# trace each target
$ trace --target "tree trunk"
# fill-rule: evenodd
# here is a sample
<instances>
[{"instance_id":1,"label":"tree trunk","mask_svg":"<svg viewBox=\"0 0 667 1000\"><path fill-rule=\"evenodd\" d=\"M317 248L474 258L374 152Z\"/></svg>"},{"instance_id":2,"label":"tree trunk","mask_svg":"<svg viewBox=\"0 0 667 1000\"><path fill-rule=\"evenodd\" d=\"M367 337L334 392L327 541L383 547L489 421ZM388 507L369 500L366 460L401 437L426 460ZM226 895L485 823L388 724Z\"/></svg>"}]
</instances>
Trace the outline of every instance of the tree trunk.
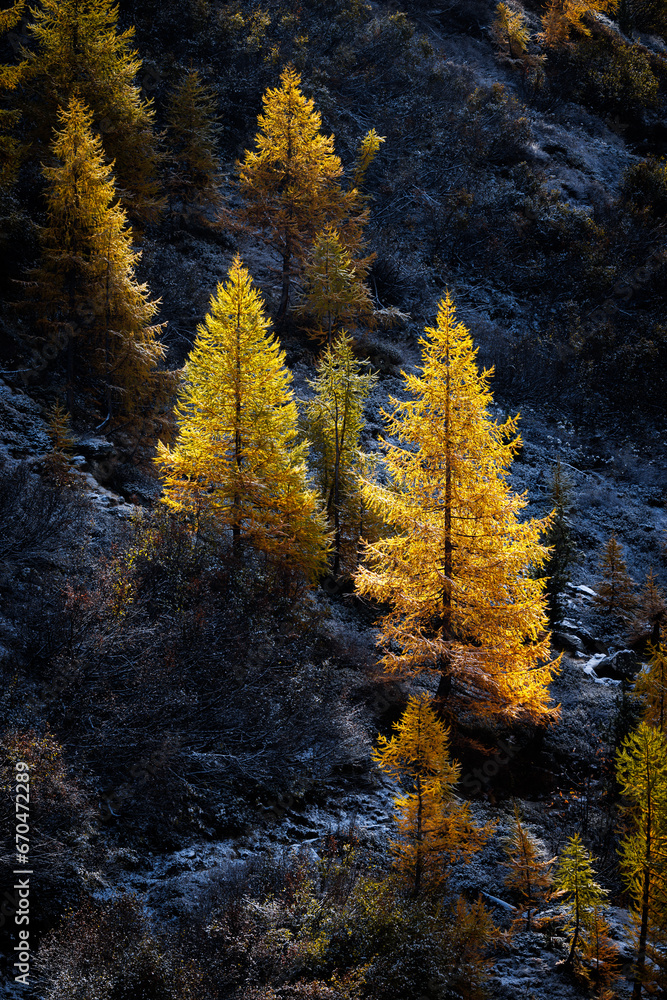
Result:
<instances>
[{"instance_id":1,"label":"tree trunk","mask_svg":"<svg viewBox=\"0 0 667 1000\"><path fill-rule=\"evenodd\" d=\"M573 968L574 958L576 948L578 941L580 926L579 897L577 888L577 893L575 907L575 920L574 933L569 954L565 962L564 967L565 969L570 970Z\"/></svg>"},{"instance_id":2,"label":"tree trunk","mask_svg":"<svg viewBox=\"0 0 667 1000\"><path fill-rule=\"evenodd\" d=\"M641 921L638 948L636 971L633 985L632 1000L640 1000L642 989L642 983L645 965L648 927L652 841L652 809L650 775L650 765L647 759L647 806L645 822L645 839L646 843L645 856L644 881L642 895Z\"/></svg>"},{"instance_id":3,"label":"tree trunk","mask_svg":"<svg viewBox=\"0 0 667 1000\"><path fill-rule=\"evenodd\" d=\"M234 453L236 468L236 486L233 500L234 512L232 527L232 550L235 557L239 555L241 533L240 516L240 476L242 460L241 413L241 373L240 340L241 305L239 300L237 308L236 345L236 374L235 397L235 432Z\"/></svg>"},{"instance_id":4,"label":"tree trunk","mask_svg":"<svg viewBox=\"0 0 667 1000\"><path fill-rule=\"evenodd\" d=\"M632 1000L640 1000L642 989L642 983L645 965L648 924L649 897L650 877L648 869L644 876L644 883L643 888L640 933L638 947L636 970L633 986ZM647 842L647 852L649 850Z\"/></svg>"},{"instance_id":5,"label":"tree trunk","mask_svg":"<svg viewBox=\"0 0 667 1000\"><path fill-rule=\"evenodd\" d=\"M341 540L340 517L340 490L339 486L340 474L341 448L341 434L339 430L339 414L338 401L336 398L335 407L335 452L333 506L335 536L334 541L335 546L334 553L333 574L335 578L338 575L340 567L340 552Z\"/></svg>"},{"instance_id":6,"label":"tree trunk","mask_svg":"<svg viewBox=\"0 0 667 1000\"><path fill-rule=\"evenodd\" d=\"M422 865L423 861L422 852L422 813L423 807L421 785L420 775L417 773L416 782L416 788L418 799L417 828L416 836L417 848L417 852L415 870L415 877L414 896L418 896L421 889L422 875Z\"/></svg>"},{"instance_id":7,"label":"tree trunk","mask_svg":"<svg viewBox=\"0 0 667 1000\"><path fill-rule=\"evenodd\" d=\"M449 641L452 636L451 618L452 614L452 578L453 564L452 553L453 549L451 520L452 508L451 416L450 399L450 369L448 352L446 374L446 397L444 434L445 480L444 567L444 580L442 594L442 617L440 633L442 641ZM440 656L441 676L435 699L442 703L449 696L452 687L451 666L451 657L448 653Z\"/></svg>"},{"instance_id":8,"label":"tree trunk","mask_svg":"<svg viewBox=\"0 0 667 1000\"><path fill-rule=\"evenodd\" d=\"M74 416L74 394L73 390L74 376L74 347L71 332L67 340L66 353L66 366L67 370L66 385L66 406L72 420Z\"/></svg>"},{"instance_id":9,"label":"tree trunk","mask_svg":"<svg viewBox=\"0 0 667 1000\"><path fill-rule=\"evenodd\" d=\"M282 260L282 285L281 298L276 319L277 324L280 328L283 324L286 316L289 298L291 275L291 271L292 249L291 240L288 236Z\"/></svg>"}]
</instances>

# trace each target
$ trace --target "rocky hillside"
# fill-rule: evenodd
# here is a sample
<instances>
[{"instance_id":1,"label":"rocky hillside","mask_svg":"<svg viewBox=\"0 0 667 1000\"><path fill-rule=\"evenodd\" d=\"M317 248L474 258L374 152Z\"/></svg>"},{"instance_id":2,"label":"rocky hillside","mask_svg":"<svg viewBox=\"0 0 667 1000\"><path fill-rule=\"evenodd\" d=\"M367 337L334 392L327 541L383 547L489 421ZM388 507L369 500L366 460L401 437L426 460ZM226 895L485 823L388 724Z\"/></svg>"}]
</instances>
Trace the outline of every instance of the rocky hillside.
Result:
<instances>
[{"instance_id":1,"label":"rocky hillside","mask_svg":"<svg viewBox=\"0 0 667 1000\"><path fill-rule=\"evenodd\" d=\"M381 457L382 413L419 360L419 338L448 288L487 368L493 366L494 417L520 412L521 447L512 471L512 488L529 500L525 516L543 516L554 507L554 470L567 479L568 561L552 632L553 653L563 657L550 694L562 713L554 726L463 724L452 733L452 753L462 766L457 792L490 832L482 851L453 870L447 891L471 907L483 902L496 928L477 955L450 952L456 920L437 941L433 914L396 909L395 924L378 924L378 914L394 909L386 893L398 787L370 758L378 734L389 734L413 689L381 673L376 646L378 608L356 596L348 579L290 591L254 556L239 568L217 546L161 515L152 440L133 451L79 411L66 461L53 452L53 403L63 395L64 370L36 363L16 284L36 262L38 229L45 219L36 167L28 167L0 207L4 221L0 353L0 641L3 784L9 788L10 762L26 754L40 780L31 815L33 985L14 985L9 934L3 937L3 995L111 1000L204 997L274 1000L381 997L585 997L601 986L563 969L570 939L562 897L544 902L533 928L516 927L521 902L507 885L505 846L517 802L543 859L554 859L575 832L589 848L609 900L609 938L618 948L618 976L606 996L630 997L634 955L629 904L617 863L622 810L614 774L615 753L640 717L632 686L647 660L645 638L595 603L603 548L613 533L639 586L652 570L665 586L667 425L664 403L667 184L664 175L667 44L639 7L632 25L599 12L560 50L541 40L543 8L539 3L512 4L529 33L519 56L494 28L496 5L482 0L406 5L327 0L302 5L128 0L120 5L122 22L136 25L142 94L155 100L158 127L165 127L168 94L187 68L196 67L214 92L218 111L221 207L200 213L170 213L136 232L140 277L159 300L168 368L179 369L187 356L214 291L240 252L274 317L280 300L279 264L271 246L239 223L238 160L253 141L263 93L288 61L296 66L348 171L361 138L373 127L385 140L366 177L370 290L376 311L394 309L394 325L355 330L356 350L379 376L365 407L364 449ZM279 332L299 400L310 396L317 349L294 311ZM1 861L4 885L11 886L13 854L7 841ZM26 34L24 21L6 42L6 61ZM6 897L2 926L13 934L14 897ZM3 829L13 830L13 801L1 806ZM455 977L457 964L473 969L469 983Z\"/></svg>"}]
</instances>

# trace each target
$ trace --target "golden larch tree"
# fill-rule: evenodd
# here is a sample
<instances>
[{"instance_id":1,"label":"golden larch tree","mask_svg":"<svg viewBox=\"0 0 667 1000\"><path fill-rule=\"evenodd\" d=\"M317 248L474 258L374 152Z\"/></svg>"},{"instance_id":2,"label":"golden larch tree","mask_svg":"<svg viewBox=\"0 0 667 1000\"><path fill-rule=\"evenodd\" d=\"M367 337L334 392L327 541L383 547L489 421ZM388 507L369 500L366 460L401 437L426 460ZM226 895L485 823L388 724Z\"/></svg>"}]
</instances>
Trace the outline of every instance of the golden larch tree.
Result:
<instances>
[{"instance_id":1,"label":"golden larch tree","mask_svg":"<svg viewBox=\"0 0 667 1000\"><path fill-rule=\"evenodd\" d=\"M626 814L631 829L620 845L620 869L632 901L637 951L632 996L634 1000L640 1000L644 988L654 993L657 977L661 977L664 984L667 967L664 948L667 943L667 742L662 732L643 722L624 742L617 758L616 775L622 794L626 800Z\"/></svg>"},{"instance_id":2,"label":"golden larch tree","mask_svg":"<svg viewBox=\"0 0 667 1000\"><path fill-rule=\"evenodd\" d=\"M585 36L591 36L591 30L586 23L587 16L600 13L613 14L618 6L618 0L549 0L546 11L542 18L542 32L537 38L548 48L560 48L569 42L572 33Z\"/></svg>"},{"instance_id":3,"label":"golden larch tree","mask_svg":"<svg viewBox=\"0 0 667 1000\"><path fill-rule=\"evenodd\" d=\"M602 888L596 880L591 857L577 833L569 839L561 854L554 876L554 884L559 896L563 897L567 906L569 915L566 928L571 935L569 952L565 964L565 968L573 968L575 961L580 959L585 947L585 941L596 919L595 915L607 902L607 891Z\"/></svg>"},{"instance_id":4,"label":"golden larch tree","mask_svg":"<svg viewBox=\"0 0 667 1000\"><path fill-rule=\"evenodd\" d=\"M30 50L26 51L23 78L26 118L33 123L32 139L43 147L50 141L60 108L67 106L71 97L78 97L92 112L94 130L101 136L108 161L112 160L124 207L134 216L144 219L154 219L160 206L157 172L157 142L153 127L154 114L150 102L143 99L135 80L142 64L132 46L134 29L118 30L118 9L111 0L43 0L32 10L33 20L27 27L32 40Z\"/></svg>"},{"instance_id":5,"label":"golden larch tree","mask_svg":"<svg viewBox=\"0 0 667 1000\"><path fill-rule=\"evenodd\" d=\"M598 565L603 578L596 586L595 604L602 610L624 617L630 614L637 607L636 586L628 571L627 565L623 557L622 547L613 533L606 543Z\"/></svg>"},{"instance_id":6,"label":"golden larch tree","mask_svg":"<svg viewBox=\"0 0 667 1000\"><path fill-rule=\"evenodd\" d=\"M583 961L579 969L581 977L589 986L595 987L597 1000L616 1000L618 994L612 989L621 972L619 948L611 937L612 932L605 913L606 907L602 904L595 904L590 913L587 930L584 935L581 953Z\"/></svg>"},{"instance_id":7,"label":"golden larch tree","mask_svg":"<svg viewBox=\"0 0 667 1000\"><path fill-rule=\"evenodd\" d=\"M505 48L512 58L517 59L525 55L530 41L530 33L523 11L513 9L503 2L498 2L496 9L496 17L492 25L492 33L495 40L498 44Z\"/></svg>"},{"instance_id":8,"label":"golden larch tree","mask_svg":"<svg viewBox=\"0 0 667 1000\"><path fill-rule=\"evenodd\" d=\"M365 181L367 172L377 155L381 145L385 142L385 138L378 135L375 129L371 129L364 137L361 142L358 149L352 179L352 187L360 192Z\"/></svg>"},{"instance_id":9,"label":"golden larch tree","mask_svg":"<svg viewBox=\"0 0 667 1000\"><path fill-rule=\"evenodd\" d=\"M321 115L315 109L313 100L305 97L300 88L301 78L291 65L282 71L279 88L269 88L263 98L264 111L258 118L259 130L255 137L255 149L246 151L240 165L240 189L245 201L244 217L246 222L262 232L282 261L282 284L278 320L282 321L287 311L292 278L317 234L329 223L341 228L344 241L352 252L360 242L360 229L368 215L357 189L344 189L341 183L343 172L341 161L335 152L333 136L324 136L321 131ZM362 151L364 163L359 162L359 173L362 178L379 145L367 139Z\"/></svg>"},{"instance_id":10,"label":"golden larch tree","mask_svg":"<svg viewBox=\"0 0 667 1000\"><path fill-rule=\"evenodd\" d=\"M649 644L650 657L648 670L640 672L635 683L635 694L641 697L643 704L643 717L645 722L664 733L667 722L667 650L663 644L656 646Z\"/></svg>"},{"instance_id":11,"label":"golden larch tree","mask_svg":"<svg viewBox=\"0 0 667 1000\"><path fill-rule=\"evenodd\" d=\"M12 132L20 117L19 108L2 106L0 110L0 189L9 187L15 179L19 158L19 145ZM25 0L18 0L10 8L0 11L0 38L17 26L22 18L25 7ZM21 79L22 65L0 65L0 95L10 93L15 91Z\"/></svg>"},{"instance_id":12,"label":"golden larch tree","mask_svg":"<svg viewBox=\"0 0 667 1000\"><path fill-rule=\"evenodd\" d=\"M663 632L667 624L667 596L662 588L652 567L650 567L643 586L638 596L636 606L635 619L632 625L632 638L640 638L646 635L646 630L648 627L650 644L654 647L660 645Z\"/></svg>"},{"instance_id":13,"label":"golden larch tree","mask_svg":"<svg viewBox=\"0 0 667 1000\"><path fill-rule=\"evenodd\" d=\"M550 707L548 685L560 661L551 661L544 583L533 574L549 554L540 541L550 518L519 520L527 500L511 491L507 481L510 465L521 443L513 417L501 424L490 417L489 371L478 372L475 348L467 328L456 321L452 299L448 293L439 308L436 328L426 328L421 365L416 374L404 374L409 400L390 399L394 410L385 414L388 432L398 443L385 443L388 486L368 481L362 486L365 502L391 530L390 536L365 547L364 562L355 578L359 593L390 606L381 623L380 641L386 650L383 662L389 672L405 675L427 673L440 675L438 694L443 710L453 695L481 716L551 720L558 710Z\"/></svg>"},{"instance_id":14,"label":"golden larch tree","mask_svg":"<svg viewBox=\"0 0 667 1000\"><path fill-rule=\"evenodd\" d=\"M531 915L544 901L552 881L550 870L551 860L544 858L535 839L526 828L522 821L521 813L518 804L514 802L514 831L505 844L506 862L509 872L505 879L505 885L517 893L524 911L527 931L531 931Z\"/></svg>"},{"instance_id":15,"label":"golden larch tree","mask_svg":"<svg viewBox=\"0 0 667 1000\"><path fill-rule=\"evenodd\" d=\"M394 734L390 739L380 736L372 756L382 771L409 787L405 793L395 799L398 839L390 843L397 868L416 895L423 889L436 889L442 886L455 862L465 862L484 845L491 829L478 827L472 822L469 806L454 795L454 789L460 778L461 766L449 757L449 732L437 716L427 693L411 697L400 721L393 726Z\"/></svg>"},{"instance_id":16,"label":"golden larch tree","mask_svg":"<svg viewBox=\"0 0 667 1000\"><path fill-rule=\"evenodd\" d=\"M221 182L220 167L216 152L216 147L220 129L217 122L215 93L201 80L197 70L189 70L170 96L168 108L168 136L170 152L167 158L167 187L171 212L177 202L184 215L196 208L202 216L205 210L220 207L221 201L219 186Z\"/></svg>"},{"instance_id":17,"label":"golden larch tree","mask_svg":"<svg viewBox=\"0 0 667 1000\"><path fill-rule=\"evenodd\" d=\"M363 405L377 380L376 376L364 370L364 364L355 357L351 338L343 331L331 346L326 348L318 362L316 379L308 384L314 391L314 396L304 404L304 422L307 435L311 443L311 461L314 467L315 481L325 501L327 516L334 532L333 561L332 572L335 577L339 572L344 539L354 545L354 557L359 536L360 506L363 502L360 494L359 477L364 465L364 457L360 448L360 438L364 425Z\"/></svg>"},{"instance_id":18,"label":"golden larch tree","mask_svg":"<svg viewBox=\"0 0 667 1000\"><path fill-rule=\"evenodd\" d=\"M173 448L160 446L157 457L165 478L164 500L172 509L210 516L218 525L231 531L236 552L245 540L267 555L274 564L288 569L293 566L314 579L325 568L328 547L325 520L315 492L308 486L305 465L307 444L298 442L298 414L291 387L291 376L276 338L271 335L261 299L238 255L233 261L226 284L219 284L186 365L177 407L178 435Z\"/></svg>"},{"instance_id":19,"label":"golden larch tree","mask_svg":"<svg viewBox=\"0 0 667 1000\"><path fill-rule=\"evenodd\" d=\"M68 390L68 411L74 412L74 392L79 389L102 419L106 432L125 430L143 434L143 426L164 403L169 390L169 374L159 370L165 354L158 338L162 325L154 323L159 304L151 300L146 286L136 282L135 270L140 254L133 250L131 230L118 198L111 169L105 163L101 142L92 132L92 114L76 96L59 115L60 127L52 147L57 166L45 167L47 222L41 233L42 255L40 266L29 274L30 308L36 310L39 348L45 356L65 355Z\"/></svg>"},{"instance_id":20,"label":"golden larch tree","mask_svg":"<svg viewBox=\"0 0 667 1000\"><path fill-rule=\"evenodd\" d=\"M327 226L316 238L304 264L304 292L299 312L315 321L314 337L327 342L330 347L336 331L344 326L353 325L360 321L368 325L373 325L373 306L368 288L361 279L350 254L344 246L334 226Z\"/></svg>"}]
</instances>

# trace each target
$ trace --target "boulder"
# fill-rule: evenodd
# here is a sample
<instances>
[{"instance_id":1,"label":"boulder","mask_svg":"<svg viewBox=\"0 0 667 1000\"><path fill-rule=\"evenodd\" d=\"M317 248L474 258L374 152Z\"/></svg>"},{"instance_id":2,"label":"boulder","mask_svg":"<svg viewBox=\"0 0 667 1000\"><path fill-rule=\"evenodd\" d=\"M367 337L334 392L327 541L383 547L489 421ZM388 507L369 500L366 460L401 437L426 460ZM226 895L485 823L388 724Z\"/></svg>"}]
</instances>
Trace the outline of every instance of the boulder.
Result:
<instances>
[{"instance_id":1,"label":"boulder","mask_svg":"<svg viewBox=\"0 0 667 1000\"><path fill-rule=\"evenodd\" d=\"M114 453L114 445L104 437L87 436L76 440L75 445L75 450L80 454L90 461L98 462L112 457Z\"/></svg>"},{"instance_id":2,"label":"boulder","mask_svg":"<svg viewBox=\"0 0 667 1000\"><path fill-rule=\"evenodd\" d=\"M618 651L611 655L605 657L594 667L596 675L600 678L608 678L616 680L630 680L640 671L641 663L634 651L629 649L625 649Z\"/></svg>"},{"instance_id":3,"label":"boulder","mask_svg":"<svg viewBox=\"0 0 667 1000\"><path fill-rule=\"evenodd\" d=\"M604 642L600 639L595 637L592 633L578 623L572 622L566 619L560 623L560 630L570 635L575 636L580 639L583 644L585 651L592 653L608 653L608 648Z\"/></svg>"},{"instance_id":4,"label":"boulder","mask_svg":"<svg viewBox=\"0 0 667 1000\"><path fill-rule=\"evenodd\" d=\"M552 644L557 650L565 652L571 655L585 652L584 645L581 639L577 636L569 632L553 631L551 634L551 640Z\"/></svg>"}]
</instances>

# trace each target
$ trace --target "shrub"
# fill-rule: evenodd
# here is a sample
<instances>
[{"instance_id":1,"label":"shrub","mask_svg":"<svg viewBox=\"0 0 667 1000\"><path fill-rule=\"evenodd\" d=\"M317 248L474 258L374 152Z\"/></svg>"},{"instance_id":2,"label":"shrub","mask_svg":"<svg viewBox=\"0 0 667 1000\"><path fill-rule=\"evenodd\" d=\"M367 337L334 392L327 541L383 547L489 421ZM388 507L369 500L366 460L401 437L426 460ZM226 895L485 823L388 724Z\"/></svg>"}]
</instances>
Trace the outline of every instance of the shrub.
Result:
<instances>
[{"instance_id":1,"label":"shrub","mask_svg":"<svg viewBox=\"0 0 667 1000\"><path fill-rule=\"evenodd\" d=\"M650 157L630 166L624 175L621 198L634 214L644 218L648 221L657 221L667 216L667 160Z\"/></svg>"},{"instance_id":2,"label":"shrub","mask_svg":"<svg viewBox=\"0 0 667 1000\"><path fill-rule=\"evenodd\" d=\"M659 83L652 69L650 58L640 44L628 45L617 37L607 35L581 40L575 58L577 76L581 81L577 89L577 97L598 112L621 115L626 120L646 108L651 107L657 103Z\"/></svg>"},{"instance_id":3,"label":"shrub","mask_svg":"<svg viewBox=\"0 0 667 1000\"><path fill-rule=\"evenodd\" d=\"M67 919L63 926L46 937L39 951L37 963L41 978L46 985L43 995L46 1000L191 1000L205 1000L212 995L207 988L203 972L192 958L183 954L176 942L165 934L158 934L151 926L141 901L133 894L125 894L110 902L99 903L88 901Z\"/></svg>"},{"instance_id":4,"label":"shrub","mask_svg":"<svg viewBox=\"0 0 667 1000\"><path fill-rule=\"evenodd\" d=\"M462 120L462 139L468 148L471 158L478 162L483 161L500 165L515 163L522 158L531 135L530 125L521 105L500 83L494 83L491 88L478 87L469 98Z\"/></svg>"},{"instance_id":5,"label":"shrub","mask_svg":"<svg viewBox=\"0 0 667 1000\"><path fill-rule=\"evenodd\" d=\"M0 456L0 560L23 561L46 551L52 551L61 544L66 536L72 537L82 533L89 507L83 494L74 488L64 488L57 478L50 480L35 473L28 462L12 463Z\"/></svg>"}]
</instances>

